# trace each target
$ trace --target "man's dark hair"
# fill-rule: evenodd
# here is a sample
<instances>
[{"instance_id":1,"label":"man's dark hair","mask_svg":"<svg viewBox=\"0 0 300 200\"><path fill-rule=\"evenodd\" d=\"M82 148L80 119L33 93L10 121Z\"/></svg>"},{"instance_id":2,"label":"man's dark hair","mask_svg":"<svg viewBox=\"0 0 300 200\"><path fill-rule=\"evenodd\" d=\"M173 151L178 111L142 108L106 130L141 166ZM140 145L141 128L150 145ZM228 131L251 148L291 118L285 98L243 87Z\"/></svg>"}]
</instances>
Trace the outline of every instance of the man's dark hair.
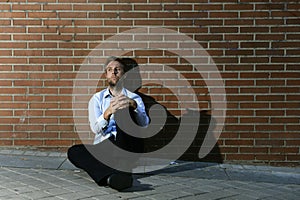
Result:
<instances>
[{"instance_id":1,"label":"man's dark hair","mask_svg":"<svg viewBox=\"0 0 300 200\"><path fill-rule=\"evenodd\" d=\"M125 66L126 66L124 62L123 63L122 58L119 58L117 57L112 56L107 59L104 67L106 67L110 62L115 61L119 62L123 68L125 72Z\"/></svg>"}]
</instances>

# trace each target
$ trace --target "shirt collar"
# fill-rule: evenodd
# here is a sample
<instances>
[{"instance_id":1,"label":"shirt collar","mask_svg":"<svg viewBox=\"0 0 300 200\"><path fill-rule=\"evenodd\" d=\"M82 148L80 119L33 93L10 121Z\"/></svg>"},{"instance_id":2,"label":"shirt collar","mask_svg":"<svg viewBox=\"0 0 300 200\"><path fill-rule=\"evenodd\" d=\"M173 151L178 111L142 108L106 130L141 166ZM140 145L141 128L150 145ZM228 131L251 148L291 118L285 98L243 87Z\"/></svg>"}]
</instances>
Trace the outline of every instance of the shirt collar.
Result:
<instances>
[{"instance_id":1,"label":"shirt collar","mask_svg":"<svg viewBox=\"0 0 300 200\"><path fill-rule=\"evenodd\" d=\"M111 97L112 97L112 96L109 91L109 88L106 88L105 92L104 90L104 98ZM121 93L126 95L127 93L125 89L126 88L123 88Z\"/></svg>"}]
</instances>

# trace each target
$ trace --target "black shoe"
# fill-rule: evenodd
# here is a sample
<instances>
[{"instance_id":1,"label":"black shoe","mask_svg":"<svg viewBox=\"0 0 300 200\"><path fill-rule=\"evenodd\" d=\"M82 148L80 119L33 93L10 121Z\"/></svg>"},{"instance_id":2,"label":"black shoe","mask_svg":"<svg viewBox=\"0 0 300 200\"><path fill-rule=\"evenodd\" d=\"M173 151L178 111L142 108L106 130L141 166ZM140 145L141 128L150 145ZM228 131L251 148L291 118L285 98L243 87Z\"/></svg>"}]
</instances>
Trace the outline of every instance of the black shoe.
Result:
<instances>
[{"instance_id":1,"label":"black shoe","mask_svg":"<svg viewBox=\"0 0 300 200\"><path fill-rule=\"evenodd\" d=\"M112 174L112 175L108 177L107 182L110 187L119 191L132 187L133 179L131 175L122 173L117 173L119 174Z\"/></svg>"},{"instance_id":2,"label":"black shoe","mask_svg":"<svg viewBox=\"0 0 300 200\"><path fill-rule=\"evenodd\" d=\"M109 176L105 177L99 181L97 182L96 183L100 186L107 186L108 185L107 182L108 177Z\"/></svg>"}]
</instances>

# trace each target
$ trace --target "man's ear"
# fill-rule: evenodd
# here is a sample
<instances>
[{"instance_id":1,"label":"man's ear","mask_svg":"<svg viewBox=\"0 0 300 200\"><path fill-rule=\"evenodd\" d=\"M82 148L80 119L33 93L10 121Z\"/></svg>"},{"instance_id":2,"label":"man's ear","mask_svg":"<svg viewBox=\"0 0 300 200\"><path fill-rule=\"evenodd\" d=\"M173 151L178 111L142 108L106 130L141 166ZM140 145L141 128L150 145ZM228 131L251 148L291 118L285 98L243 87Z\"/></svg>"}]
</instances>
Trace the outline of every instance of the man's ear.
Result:
<instances>
[{"instance_id":1,"label":"man's ear","mask_svg":"<svg viewBox=\"0 0 300 200\"><path fill-rule=\"evenodd\" d=\"M107 78L107 72L105 68L104 74L103 72L105 78Z\"/></svg>"}]
</instances>

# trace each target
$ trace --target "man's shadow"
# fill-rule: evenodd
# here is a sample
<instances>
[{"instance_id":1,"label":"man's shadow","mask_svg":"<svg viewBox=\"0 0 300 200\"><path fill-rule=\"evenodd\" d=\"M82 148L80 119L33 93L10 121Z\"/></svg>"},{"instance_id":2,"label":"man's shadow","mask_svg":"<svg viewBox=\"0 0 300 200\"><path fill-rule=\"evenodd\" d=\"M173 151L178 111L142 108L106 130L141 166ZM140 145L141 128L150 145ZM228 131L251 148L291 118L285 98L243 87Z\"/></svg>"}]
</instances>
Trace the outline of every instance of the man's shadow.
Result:
<instances>
[{"instance_id":1,"label":"man's shadow","mask_svg":"<svg viewBox=\"0 0 300 200\"><path fill-rule=\"evenodd\" d=\"M142 99L145 105L146 112L150 117L149 112L151 107L158 104L163 107L166 113L167 117L165 123L158 133L151 137L145 138L141 138L137 139L139 143L142 143L144 147L143 150L144 153L155 151L162 148L166 145L170 143L175 136L178 131L182 118L191 117L198 115L199 119L199 123L197 133L192 143L188 148L178 160L189 161L198 161L207 162L222 163L223 159L220 153L220 150L217 143L217 140L210 137L209 139L215 144L211 151L203 158L200 159L198 155L203 142L206 137L209 126L213 124L214 120L208 111L204 110L199 112L197 111L188 110L186 114L179 118L179 119L170 113L167 108L163 106L152 97L140 92L142 81L137 62L133 59L129 58L121 58L125 65L126 78L124 80L124 87L129 90L139 95ZM166 119L160 119L163 117L160 114L154 115L152 113L150 121L163 121Z\"/></svg>"}]
</instances>

